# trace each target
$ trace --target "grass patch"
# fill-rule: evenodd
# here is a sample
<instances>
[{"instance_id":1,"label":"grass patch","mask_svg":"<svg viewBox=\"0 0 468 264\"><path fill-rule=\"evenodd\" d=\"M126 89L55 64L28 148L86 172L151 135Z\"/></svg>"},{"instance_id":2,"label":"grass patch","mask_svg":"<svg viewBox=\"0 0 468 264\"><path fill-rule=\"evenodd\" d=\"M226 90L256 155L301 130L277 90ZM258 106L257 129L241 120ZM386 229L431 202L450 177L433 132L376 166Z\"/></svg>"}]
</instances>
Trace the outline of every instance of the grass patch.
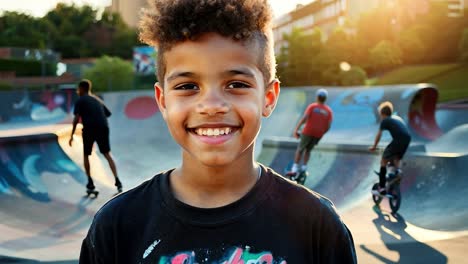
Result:
<instances>
[{"instance_id":1,"label":"grass patch","mask_svg":"<svg viewBox=\"0 0 468 264\"><path fill-rule=\"evenodd\" d=\"M468 98L468 64L438 64L436 65L404 66L387 73L376 80L372 78L372 83L376 85L408 84L425 83L432 83L437 85L439 92L439 102L449 101L457 99Z\"/></svg>"},{"instance_id":2,"label":"grass patch","mask_svg":"<svg viewBox=\"0 0 468 264\"><path fill-rule=\"evenodd\" d=\"M387 73L378 79L376 83L377 85L400 84L408 84L429 82L430 79L460 67L460 64L439 64L435 65L428 65L408 66L404 66L400 68L394 70Z\"/></svg>"},{"instance_id":3,"label":"grass patch","mask_svg":"<svg viewBox=\"0 0 468 264\"><path fill-rule=\"evenodd\" d=\"M439 100L440 102L458 99L464 98L468 98L468 65L464 65L456 70L447 73L436 77L429 80L428 82L433 83L437 85L439 89Z\"/></svg>"}]
</instances>

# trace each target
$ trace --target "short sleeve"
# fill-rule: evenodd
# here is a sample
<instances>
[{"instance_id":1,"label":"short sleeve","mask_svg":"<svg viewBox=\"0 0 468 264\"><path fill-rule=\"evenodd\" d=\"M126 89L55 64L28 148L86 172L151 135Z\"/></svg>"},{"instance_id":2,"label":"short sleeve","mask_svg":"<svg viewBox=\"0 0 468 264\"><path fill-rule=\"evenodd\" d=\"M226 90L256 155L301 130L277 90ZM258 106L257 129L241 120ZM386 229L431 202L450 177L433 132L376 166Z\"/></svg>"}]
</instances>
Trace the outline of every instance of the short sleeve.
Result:
<instances>
[{"instance_id":1,"label":"short sleeve","mask_svg":"<svg viewBox=\"0 0 468 264\"><path fill-rule=\"evenodd\" d=\"M107 107L107 106L103 104L104 112L106 117L110 117L112 113L110 111Z\"/></svg>"},{"instance_id":2,"label":"short sleeve","mask_svg":"<svg viewBox=\"0 0 468 264\"><path fill-rule=\"evenodd\" d=\"M321 212L319 231L321 240L317 244L320 248L312 250L317 250L321 253L319 258L315 263L341 263L352 264L357 263L357 259L355 249L353 238L350 232L337 213L332 203L326 199L322 199L323 206Z\"/></svg>"},{"instance_id":3,"label":"short sleeve","mask_svg":"<svg viewBox=\"0 0 468 264\"><path fill-rule=\"evenodd\" d=\"M81 115L81 104L82 104L80 99L78 99L75 104L74 109L74 115Z\"/></svg>"},{"instance_id":4,"label":"short sleeve","mask_svg":"<svg viewBox=\"0 0 468 264\"><path fill-rule=\"evenodd\" d=\"M313 110L314 106L314 104L310 104L307 108L305 112L304 111L304 115L308 116L309 115L310 115Z\"/></svg>"},{"instance_id":5,"label":"short sleeve","mask_svg":"<svg viewBox=\"0 0 468 264\"><path fill-rule=\"evenodd\" d=\"M90 238L89 235L83 240L80 253L79 262L81 264L102 263L97 259L96 252L93 246Z\"/></svg>"},{"instance_id":6,"label":"short sleeve","mask_svg":"<svg viewBox=\"0 0 468 264\"><path fill-rule=\"evenodd\" d=\"M389 121L387 117L386 119L382 120L381 124L380 125L380 130L388 130L388 127L389 123L388 125Z\"/></svg>"},{"instance_id":7,"label":"short sleeve","mask_svg":"<svg viewBox=\"0 0 468 264\"><path fill-rule=\"evenodd\" d=\"M90 228L86 237L83 241L81 248L79 260L79 264L101 264L114 263L113 243L112 222L110 216L105 216L101 211L97 213Z\"/></svg>"}]
</instances>

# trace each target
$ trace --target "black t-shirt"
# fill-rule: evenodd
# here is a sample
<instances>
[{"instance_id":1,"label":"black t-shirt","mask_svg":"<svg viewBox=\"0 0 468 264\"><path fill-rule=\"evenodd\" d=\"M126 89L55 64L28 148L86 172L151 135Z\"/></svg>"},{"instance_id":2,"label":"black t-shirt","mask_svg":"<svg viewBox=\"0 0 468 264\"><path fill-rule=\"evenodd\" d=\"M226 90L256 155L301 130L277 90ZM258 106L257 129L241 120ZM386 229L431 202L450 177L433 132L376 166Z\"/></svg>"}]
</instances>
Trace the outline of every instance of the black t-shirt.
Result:
<instances>
[{"instance_id":1,"label":"black t-shirt","mask_svg":"<svg viewBox=\"0 0 468 264\"><path fill-rule=\"evenodd\" d=\"M108 117L112 114L105 105L102 100L92 95L87 94L82 96L76 101L74 109L74 115L79 115L82 119L83 127L86 129L90 129L104 127L108 126L107 116Z\"/></svg>"},{"instance_id":2,"label":"black t-shirt","mask_svg":"<svg viewBox=\"0 0 468 264\"><path fill-rule=\"evenodd\" d=\"M388 130L392 137L394 141L399 142L403 144L409 142L411 138L407 127L405 123L399 116L393 115L384 119L383 119L380 125L380 130Z\"/></svg>"},{"instance_id":3,"label":"black t-shirt","mask_svg":"<svg viewBox=\"0 0 468 264\"><path fill-rule=\"evenodd\" d=\"M262 166L262 175L254 187L241 199L233 203L222 207L210 209L196 208L181 202L174 197L169 186L170 171L158 175L137 187L111 200L97 213L81 248L80 263L160 263L220 263L273 263L277 264L346 263L357 263L352 235L337 214L331 202L325 198L303 187L292 183L275 173L270 169Z\"/></svg>"}]
</instances>

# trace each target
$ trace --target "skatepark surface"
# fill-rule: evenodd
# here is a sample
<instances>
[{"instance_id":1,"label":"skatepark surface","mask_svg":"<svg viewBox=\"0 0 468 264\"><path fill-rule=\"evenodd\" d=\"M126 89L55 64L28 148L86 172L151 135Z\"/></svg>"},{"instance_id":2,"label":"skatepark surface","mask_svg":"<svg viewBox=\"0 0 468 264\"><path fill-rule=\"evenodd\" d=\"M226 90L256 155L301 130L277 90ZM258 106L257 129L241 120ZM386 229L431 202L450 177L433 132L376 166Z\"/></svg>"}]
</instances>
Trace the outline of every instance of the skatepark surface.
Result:
<instances>
[{"instance_id":1,"label":"skatepark surface","mask_svg":"<svg viewBox=\"0 0 468 264\"><path fill-rule=\"evenodd\" d=\"M468 188L468 155L465 151L468 147L468 107L436 107L437 91L429 85L372 88L330 89L328 103L335 112L332 128L312 153L308 172L307 187L324 195L333 201L353 235L359 263L465 263L468 256L466 249L468 238L468 199L466 195ZM67 146L71 128L69 115L62 116L57 114L38 120L36 111L35 119L16 116L0 126L0 263L77 263L81 243L97 210L116 193L112 177L105 160L95 149L91 157L92 174L100 193L97 199L84 198L86 179L83 169L81 137L76 133L73 147ZM101 96L113 113L109 120L111 128L111 148L125 189L132 188L159 172L176 166L180 161L180 149L171 137L153 99L151 90L114 93L106 93ZM413 143L405 159L401 187L403 198L398 214L391 214L387 200L383 200L379 208L374 206L370 192L371 186L378 180L373 171L379 168L380 154L366 151L378 129L374 107L386 99L395 102L395 109L411 127ZM276 109L272 117L265 119L256 143L256 159L282 174L292 161L297 141L289 136L308 103L314 101L315 87L303 89L283 89ZM387 134L380 145L381 149L390 138ZM63 112L69 113L70 109L62 106Z\"/></svg>"}]
</instances>

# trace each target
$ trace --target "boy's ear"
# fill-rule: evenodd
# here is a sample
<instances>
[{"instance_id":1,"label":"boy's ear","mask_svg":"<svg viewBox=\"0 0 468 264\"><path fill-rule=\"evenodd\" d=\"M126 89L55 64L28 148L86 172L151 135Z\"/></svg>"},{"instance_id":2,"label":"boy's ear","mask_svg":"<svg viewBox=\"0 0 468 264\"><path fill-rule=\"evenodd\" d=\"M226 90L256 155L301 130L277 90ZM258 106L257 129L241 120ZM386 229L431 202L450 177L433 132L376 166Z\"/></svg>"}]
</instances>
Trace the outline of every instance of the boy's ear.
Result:
<instances>
[{"instance_id":1,"label":"boy's ear","mask_svg":"<svg viewBox=\"0 0 468 264\"><path fill-rule=\"evenodd\" d=\"M273 111L276 105L279 96L280 90L280 82L276 79L275 78L268 86L265 92L265 101L263 109L262 114L265 117L269 117Z\"/></svg>"},{"instance_id":2,"label":"boy's ear","mask_svg":"<svg viewBox=\"0 0 468 264\"><path fill-rule=\"evenodd\" d=\"M159 82L158 82L154 84L155 94L155 98L159 109L164 119L166 118L166 106L165 102L164 91Z\"/></svg>"}]
</instances>

